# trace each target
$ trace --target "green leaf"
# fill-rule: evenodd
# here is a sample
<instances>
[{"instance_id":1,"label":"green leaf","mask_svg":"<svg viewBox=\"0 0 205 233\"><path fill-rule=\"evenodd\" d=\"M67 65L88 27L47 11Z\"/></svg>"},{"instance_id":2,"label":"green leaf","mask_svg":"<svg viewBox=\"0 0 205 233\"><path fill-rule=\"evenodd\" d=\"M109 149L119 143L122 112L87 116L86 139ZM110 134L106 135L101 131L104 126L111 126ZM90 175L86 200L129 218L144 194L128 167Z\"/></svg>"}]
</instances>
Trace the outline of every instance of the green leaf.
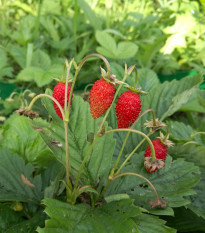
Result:
<instances>
[{"instance_id":1,"label":"green leaf","mask_svg":"<svg viewBox=\"0 0 205 233\"><path fill-rule=\"evenodd\" d=\"M53 81L53 78L56 77L60 76L62 72L62 66L60 65L53 65L47 70L43 70L42 68L38 67L28 67L20 71L17 76L17 80L22 81L30 82L33 81L39 86L37 87L41 87L46 85Z\"/></svg>"},{"instance_id":2,"label":"green leaf","mask_svg":"<svg viewBox=\"0 0 205 233\"><path fill-rule=\"evenodd\" d=\"M117 47L117 58L119 59L123 59L130 58L134 56L135 56L136 52L138 51L138 47L135 43L126 41L124 42L120 42Z\"/></svg>"},{"instance_id":3,"label":"green leaf","mask_svg":"<svg viewBox=\"0 0 205 233\"><path fill-rule=\"evenodd\" d=\"M4 125L2 134L3 138L1 142L1 146L3 147L7 147L8 148L14 152L19 154L25 161L30 162L34 162L40 156L46 155L48 160L54 160L53 156L49 150L49 149L42 139L38 130L34 130L31 125L31 121L29 118L15 114L14 114L6 121ZM40 119L36 119L37 123L42 121Z\"/></svg>"},{"instance_id":4,"label":"green leaf","mask_svg":"<svg viewBox=\"0 0 205 233\"><path fill-rule=\"evenodd\" d=\"M17 45L12 45L8 47L8 51L11 55L21 68L25 68L26 66L26 49L21 47Z\"/></svg>"},{"instance_id":5,"label":"green leaf","mask_svg":"<svg viewBox=\"0 0 205 233\"><path fill-rule=\"evenodd\" d=\"M68 127L69 147L70 161L71 165L75 170L79 170L82 161L85 156L91 145L90 141L86 139L91 132L96 136L99 126L103 118L101 118L94 120L90 113L89 105L86 101L85 103L82 98L78 96L74 96L72 104L70 118ZM84 178L82 182L85 182L84 185L89 184L96 185L100 177L100 185L103 185L107 179L111 165L112 158L115 145L115 141L112 136L112 134L107 134L101 137L100 137L93 149L87 162L84 171ZM53 107L52 102L48 99L43 98L43 103L49 113L53 118L53 122L51 127L45 131L47 135L43 134L42 136L51 149L61 162L65 165L66 163L65 149L64 130L63 122L56 114ZM58 148L50 144L51 140L56 141L62 143L62 148ZM47 93L53 93L47 90ZM107 124L105 124L105 128L107 129ZM85 183L90 182L92 183Z\"/></svg>"},{"instance_id":6,"label":"green leaf","mask_svg":"<svg viewBox=\"0 0 205 233\"><path fill-rule=\"evenodd\" d=\"M125 199L129 199L129 195L125 194L115 194L113 195L112 195L105 197L105 201L108 203L115 201L119 201Z\"/></svg>"},{"instance_id":7,"label":"green leaf","mask_svg":"<svg viewBox=\"0 0 205 233\"><path fill-rule=\"evenodd\" d=\"M152 108L155 112L157 117L161 119L162 120L176 112L182 105L182 104L186 103L191 95L195 92L197 87L201 83L202 79L200 75L195 75L197 76L189 77L189 76L180 80L181 81L174 80L170 82L165 82L162 84L160 84L150 91L147 96L142 96L143 106L142 111L148 108Z\"/></svg>"},{"instance_id":8,"label":"green leaf","mask_svg":"<svg viewBox=\"0 0 205 233\"><path fill-rule=\"evenodd\" d=\"M127 165L121 172L130 172L137 173L147 178L154 186L158 193L160 199L166 200L168 207L178 207L189 204L189 201L183 197L191 195L196 193L192 190L193 186L197 184L199 180L198 174L200 173L198 167L194 166L194 163L186 162L182 159L178 159L172 162L172 158L169 155L166 160L166 164L164 168L154 173L150 174L147 172L144 166L144 157L142 153L138 154L135 154L131 161L131 165ZM128 176L116 179L110 186L105 196L120 193L127 193L131 198L135 199L135 204L147 209L151 209L150 208L147 203L151 200L155 200L156 198L153 190L146 181L137 177L128 175ZM166 214L173 214L173 212L168 211L170 212ZM154 210L154 214L158 213ZM148 210L152 213L153 210Z\"/></svg>"},{"instance_id":9,"label":"green leaf","mask_svg":"<svg viewBox=\"0 0 205 233\"><path fill-rule=\"evenodd\" d=\"M175 209L175 217L168 217L168 215L165 219L168 221L168 225L177 229L178 231L183 232L192 232L194 233L200 231L200 232L204 232L205 220L197 216L195 213L188 209L183 207Z\"/></svg>"},{"instance_id":10,"label":"green leaf","mask_svg":"<svg viewBox=\"0 0 205 233\"><path fill-rule=\"evenodd\" d=\"M103 47L98 47L97 50L100 53L102 53L102 55L112 58L116 58L117 50L117 46L115 41L107 32L101 31L97 31L95 35L97 42Z\"/></svg>"},{"instance_id":11,"label":"green leaf","mask_svg":"<svg viewBox=\"0 0 205 233\"><path fill-rule=\"evenodd\" d=\"M192 197L186 198L191 202L188 206L188 208L192 210L196 214L201 217L205 218L205 211L204 213L205 205L205 198L204 194L205 190L205 160L204 155L205 151L205 147L200 145L192 144L186 144L188 145L181 144L177 144L170 151L175 158L182 157L184 158L188 161L193 162L200 167L201 174L200 175L201 179L199 183L193 188L196 192L196 194L191 196Z\"/></svg>"},{"instance_id":12,"label":"green leaf","mask_svg":"<svg viewBox=\"0 0 205 233\"><path fill-rule=\"evenodd\" d=\"M156 73L150 69L146 68L141 68L143 69L138 69L137 71L138 79L138 83L137 87L141 87L143 91L147 91L146 92L150 91L154 88L159 84L159 80ZM134 83L134 77L133 79L133 85Z\"/></svg>"},{"instance_id":13,"label":"green leaf","mask_svg":"<svg viewBox=\"0 0 205 233\"><path fill-rule=\"evenodd\" d=\"M37 79L37 80L39 79L43 79L43 74L44 70L42 68L38 67L28 67L24 69L23 69L19 72L17 76L17 80L22 81L31 82Z\"/></svg>"},{"instance_id":14,"label":"green leaf","mask_svg":"<svg viewBox=\"0 0 205 233\"><path fill-rule=\"evenodd\" d=\"M56 160L53 161L53 162L47 165L45 170L42 174L41 172L43 187L44 185L44 198L54 198L60 194L65 188L64 184L62 181L64 180L65 174L66 173L65 168L61 163Z\"/></svg>"},{"instance_id":15,"label":"green leaf","mask_svg":"<svg viewBox=\"0 0 205 233\"><path fill-rule=\"evenodd\" d=\"M93 10L92 10L87 2L83 0L77 0L79 6L83 11L85 15L88 19L90 23L94 28L96 30L101 30L101 26L102 26L100 19L96 16Z\"/></svg>"},{"instance_id":16,"label":"green leaf","mask_svg":"<svg viewBox=\"0 0 205 233\"><path fill-rule=\"evenodd\" d=\"M43 227L46 216L42 211L38 211L33 217L28 220L26 220L22 217L21 216L21 221L15 223L13 222L9 222L9 225L7 227L3 228L4 232L9 233L14 233L25 232L34 233L36 232L36 228L39 226ZM11 212L10 214L14 217L14 213ZM4 219L3 221L5 221ZM4 214L5 216L5 213Z\"/></svg>"},{"instance_id":17,"label":"green leaf","mask_svg":"<svg viewBox=\"0 0 205 233\"><path fill-rule=\"evenodd\" d=\"M189 141L191 140L191 136L194 131L194 129L189 125L185 124L181 122L175 121L170 121L166 122L166 124L169 129L169 134L172 139L179 141Z\"/></svg>"},{"instance_id":18,"label":"green leaf","mask_svg":"<svg viewBox=\"0 0 205 233\"><path fill-rule=\"evenodd\" d=\"M49 56L48 55L48 54L41 50L36 50L33 54L31 64L31 66L42 68L43 70L47 70L51 65L51 61Z\"/></svg>"},{"instance_id":19,"label":"green leaf","mask_svg":"<svg viewBox=\"0 0 205 233\"><path fill-rule=\"evenodd\" d=\"M4 233L3 232L3 229L5 233L6 229L7 229L13 225L15 225L22 221L22 219L20 215L10 208L5 205L1 204L0 205L0 232Z\"/></svg>"},{"instance_id":20,"label":"green leaf","mask_svg":"<svg viewBox=\"0 0 205 233\"><path fill-rule=\"evenodd\" d=\"M146 214L142 214L135 218L136 222L139 232L140 233L175 233L176 231L176 230L171 228L164 225L165 223L165 221L160 219L155 216L150 215Z\"/></svg>"},{"instance_id":21,"label":"green leaf","mask_svg":"<svg viewBox=\"0 0 205 233\"><path fill-rule=\"evenodd\" d=\"M19 201L35 203L37 204L40 203L42 196L41 187L42 189L42 184L40 175L33 177L31 176L34 171L34 167L29 163L25 165L24 160L16 154L12 153L9 149L4 148L0 148L0 168L1 172L0 181L0 201Z\"/></svg>"},{"instance_id":22,"label":"green leaf","mask_svg":"<svg viewBox=\"0 0 205 233\"><path fill-rule=\"evenodd\" d=\"M135 223L132 218L138 216L141 212L138 208L133 205L131 200L127 199L119 201L112 202L108 204L104 204L96 208L92 208L88 205L84 204L72 205L55 200L51 199L45 199L43 203L47 206L45 211L49 215L50 219L46 221L46 227L43 229L38 228L37 230L39 233L48 232L60 232L65 233L63 232L83 233L87 232L94 233L105 233L109 232L116 233L125 233L132 232L139 233Z\"/></svg>"},{"instance_id":23,"label":"green leaf","mask_svg":"<svg viewBox=\"0 0 205 233\"><path fill-rule=\"evenodd\" d=\"M167 127L168 125L169 130L169 134L171 139L175 141L180 142L195 143L201 145L205 145L201 138L202 137L204 137L204 135L197 134L197 131L192 128L191 126L181 122L173 121L170 121L166 122Z\"/></svg>"},{"instance_id":24,"label":"green leaf","mask_svg":"<svg viewBox=\"0 0 205 233\"><path fill-rule=\"evenodd\" d=\"M0 70L0 77L5 77L3 76L12 77L13 68L11 67L5 67L1 69Z\"/></svg>"}]
</instances>

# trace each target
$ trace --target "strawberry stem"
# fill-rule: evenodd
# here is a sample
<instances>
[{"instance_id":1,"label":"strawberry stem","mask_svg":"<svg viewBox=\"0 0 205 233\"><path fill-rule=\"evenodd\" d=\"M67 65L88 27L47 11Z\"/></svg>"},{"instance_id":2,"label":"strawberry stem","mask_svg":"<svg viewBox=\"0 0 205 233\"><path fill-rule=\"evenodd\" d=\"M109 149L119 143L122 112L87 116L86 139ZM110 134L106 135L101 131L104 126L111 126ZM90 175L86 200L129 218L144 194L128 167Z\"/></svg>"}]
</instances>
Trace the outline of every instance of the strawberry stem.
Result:
<instances>
[{"instance_id":1,"label":"strawberry stem","mask_svg":"<svg viewBox=\"0 0 205 233\"><path fill-rule=\"evenodd\" d=\"M61 113L64 119L64 115L65 115L63 110L61 106L57 100L51 96L47 94L40 94L36 96L35 96L30 103L27 109L30 111L32 108L35 102L40 98L45 97L49 98L56 103L61 112Z\"/></svg>"},{"instance_id":2,"label":"strawberry stem","mask_svg":"<svg viewBox=\"0 0 205 233\"><path fill-rule=\"evenodd\" d=\"M74 61L74 59L73 58L69 64L67 60L66 59L67 73L66 82L65 101L65 107L66 105L65 112L65 117L64 121L66 124L69 120L69 115L71 98L74 88L77 77L83 65L86 61L87 59L91 57L96 56L102 59L105 63L107 67L108 74L108 78L110 77L111 73L110 67L109 63L105 57L99 54L95 53L88 55L81 60L80 64L76 67L76 71L74 76L71 88L69 97L68 106L67 105L67 90L69 74L71 66ZM83 170L83 168L93 148L99 137L98 135L97 135L94 140L88 151L85 156L78 172L74 186L74 190L75 190L78 184L80 177L81 174ZM66 162L68 163L69 156L68 151L68 146L66 145ZM69 178L69 164L66 165L67 172L67 182L71 182L68 180ZM66 134L69 132L65 131ZM67 140L68 140L67 136L66 135ZM67 144L68 142L65 143Z\"/></svg>"},{"instance_id":3,"label":"strawberry stem","mask_svg":"<svg viewBox=\"0 0 205 233\"><path fill-rule=\"evenodd\" d=\"M154 162L156 159L154 146L153 146L152 142L148 136L142 132L134 129L128 128L123 128L119 129L113 129L106 131L105 130L105 134L113 132L120 132L127 131L131 132L136 133L144 137L148 142L150 146L152 152L151 157L152 155L152 161Z\"/></svg>"},{"instance_id":4,"label":"strawberry stem","mask_svg":"<svg viewBox=\"0 0 205 233\"><path fill-rule=\"evenodd\" d=\"M205 132L197 132L191 135L191 139L193 139L196 135L200 134L205 135Z\"/></svg>"},{"instance_id":5,"label":"strawberry stem","mask_svg":"<svg viewBox=\"0 0 205 233\"><path fill-rule=\"evenodd\" d=\"M88 88L92 86L93 86L93 84L89 84L87 85L86 85L84 89L84 93L86 93Z\"/></svg>"},{"instance_id":6,"label":"strawberry stem","mask_svg":"<svg viewBox=\"0 0 205 233\"><path fill-rule=\"evenodd\" d=\"M136 67L134 67L135 73L135 77L134 88L136 88L138 79L138 72Z\"/></svg>"},{"instance_id":7,"label":"strawberry stem","mask_svg":"<svg viewBox=\"0 0 205 233\"><path fill-rule=\"evenodd\" d=\"M127 161L129 161L132 156L136 151L144 142L146 139L145 138L142 140L141 141L134 149L127 157L123 163L122 163L120 167L116 172L115 174L119 174L122 168L126 165ZM152 133L153 132L149 132L149 134L147 136L149 137Z\"/></svg>"},{"instance_id":8,"label":"strawberry stem","mask_svg":"<svg viewBox=\"0 0 205 233\"><path fill-rule=\"evenodd\" d=\"M158 194L154 186L148 179L141 175L137 173L127 172L126 173L122 173L117 175L113 177L113 181L114 180L118 178L123 176L130 175L139 177L144 180L150 185L154 192L156 197L157 201L160 202Z\"/></svg>"},{"instance_id":9,"label":"strawberry stem","mask_svg":"<svg viewBox=\"0 0 205 233\"><path fill-rule=\"evenodd\" d=\"M127 141L130 134L130 131L128 131L126 136L125 138L119 154L117 159L111 171L110 176L112 176L113 175L116 168L119 162L122 155L122 153L126 144ZM147 109L147 110L140 114L134 122L131 127L131 129L133 129L135 125L142 116L151 111L153 116L153 124L156 125L155 120L155 114L153 110L151 109ZM119 172L121 169L122 168L118 169L117 173L119 173ZM138 147L133 150L135 152L138 148ZM143 142L147 139L143 139L142 144ZM127 157L126 162L129 160ZM134 155L133 151L131 154L133 153ZM130 158L132 155L129 157Z\"/></svg>"},{"instance_id":10,"label":"strawberry stem","mask_svg":"<svg viewBox=\"0 0 205 233\"><path fill-rule=\"evenodd\" d=\"M148 179L141 175L137 173L125 172L127 173L123 173L115 175L111 177L110 175L109 178L109 179L106 185L102 191L98 199L99 200L103 197L107 189L111 182L118 178L122 176L131 175L139 177L145 180L152 188L154 192L158 202L160 202L159 197L156 190L154 186Z\"/></svg>"}]
</instances>

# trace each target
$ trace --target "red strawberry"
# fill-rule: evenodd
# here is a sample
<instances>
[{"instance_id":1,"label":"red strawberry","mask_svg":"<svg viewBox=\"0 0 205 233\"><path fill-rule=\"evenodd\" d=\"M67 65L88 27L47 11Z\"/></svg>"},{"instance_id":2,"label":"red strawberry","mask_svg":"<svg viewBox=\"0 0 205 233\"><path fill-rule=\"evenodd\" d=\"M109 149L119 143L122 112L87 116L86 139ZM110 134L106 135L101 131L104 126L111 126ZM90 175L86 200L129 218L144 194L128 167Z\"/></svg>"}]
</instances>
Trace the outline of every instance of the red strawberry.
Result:
<instances>
[{"instance_id":1,"label":"red strawberry","mask_svg":"<svg viewBox=\"0 0 205 233\"><path fill-rule=\"evenodd\" d=\"M160 139L156 139L152 141L155 151L155 153L156 159L165 161L167 156L167 147L166 145L162 143ZM144 157L150 157L152 152L151 151L150 145L149 144L145 152ZM147 170L147 172L152 173L160 169L157 168L153 170L152 171L152 166L148 167L150 168L146 168Z\"/></svg>"},{"instance_id":2,"label":"red strawberry","mask_svg":"<svg viewBox=\"0 0 205 233\"><path fill-rule=\"evenodd\" d=\"M59 83L54 87L53 92L53 96L59 103L64 110L65 96L65 87L66 87L65 83ZM63 118L60 110L55 102L53 102L53 105L56 113L62 120ZM69 84L67 90L67 103L68 105L69 96L71 88ZM72 94L71 101L70 105L72 105L72 100L73 96Z\"/></svg>"},{"instance_id":3,"label":"red strawberry","mask_svg":"<svg viewBox=\"0 0 205 233\"><path fill-rule=\"evenodd\" d=\"M90 95L89 99L90 103L90 110L91 114L94 119L99 118L110 106L113 100L115 92L114 84L111 83L106 81L104 78L100 78L102 79L96 81L90 91Z\"/></svg>"},{"instance_id":4,"label":"red strawberry","mask_svg":"<svg viewBox=\"0 0 205 233\"><path fill-rule=\"evenodd\" d=\"M129 90L121 94L119 98L118 99L115 110L116 111L117 121L118 128L127 128L135 121L139 114L141 110L141 100L138 94Z\"/></svg>"}]
</instances>

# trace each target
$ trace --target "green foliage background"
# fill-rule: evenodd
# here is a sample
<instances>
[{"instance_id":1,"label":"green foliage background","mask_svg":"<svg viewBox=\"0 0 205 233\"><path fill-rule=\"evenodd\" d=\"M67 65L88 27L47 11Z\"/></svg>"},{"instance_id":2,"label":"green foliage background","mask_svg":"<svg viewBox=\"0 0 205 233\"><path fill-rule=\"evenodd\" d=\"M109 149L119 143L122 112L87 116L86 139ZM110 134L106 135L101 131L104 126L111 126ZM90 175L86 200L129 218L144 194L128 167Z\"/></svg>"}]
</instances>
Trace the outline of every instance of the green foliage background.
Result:
<instances>
[{"instance_id":1,"label":"green foliage background","mask_svg":"<svg viewBox=\"0 0 205 233\"><path fill-rule=\"evenodd\" d=\"M165 233L180 232L204 232L205 218L205 178L205 144L204 133L205 93L203 82L205 59L205 1L171 0L135 0L128 1L118 0L38 0L0 0L0 154L0 232L48 232L100 233L113 232ZM147 144L143 144L123 170L140 173L146 177L154 184L161 198L169 202L166 210L151 210L147 202L155 197L152 190L144 181L130 176L115 180L106 192L103 205L93 209L88 203L79 203L74 206L65 202L65 186L62 182L65 178L65 151L63 122L56 115L51 101L45 98L35 106L41 117L31 122L27 117L12 114L14 110L24 106L31 100L29 93L52 93L51 89L55 84L52 78L62 77L64 58L74 58L78 64L85 55L97 52L109 59L112 73L122 81L125 61L129 66L135 64L138 70L138 86L149 94L142 97L142 111L152 107L157 117L165 122L169 127L171 140L176 144L170 149L165 168L154 174L147 174L143 164L143 154ZM72 166L71 175L75 179L81 163L92 141L89 136L95 136L102 118L95 120L90 115L89 105L80 96L83 88L100 77L100 66L105 66L99 59L91 58L83 67L77 80L69 124L69 145L71 156L70 160ZM96 191L92 194L96 199L106 183L110 169L120 151L125 136L124 132L105 135L98 142L84 168L80 184L85 185L92 184ZM123 152L122 162L141 140L139 135L131 134ZM117 128L114 106L105 125L106 129ZM147 132L143 124L152 117L147 113L134 128ZM34 189L22 183L21 173L36 187ZM132 74L126 81L130 86L134 84L135 78ZM17 91L10 102L6 99L13 91ZM15 208L21 202L24 210L18 212ZM151 138L158 137L156 132Z\"/></svg>"}]
</instances>

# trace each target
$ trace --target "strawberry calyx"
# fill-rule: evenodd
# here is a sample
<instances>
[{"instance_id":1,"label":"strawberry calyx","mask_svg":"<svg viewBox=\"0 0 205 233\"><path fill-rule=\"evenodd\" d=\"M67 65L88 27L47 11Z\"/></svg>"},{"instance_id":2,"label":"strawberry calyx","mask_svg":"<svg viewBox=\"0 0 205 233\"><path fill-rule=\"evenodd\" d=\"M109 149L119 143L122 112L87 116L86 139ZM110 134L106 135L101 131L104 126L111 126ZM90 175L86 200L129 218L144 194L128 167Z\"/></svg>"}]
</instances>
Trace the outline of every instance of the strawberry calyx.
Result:
<instances>
[{"instance_id":1,"label":"strawberry calyx","mask_svg":"<svg viewBox=\"0 0 205 233\"><path fill-rule=\"evenodd\" d=\"M166 209L167 205L167 204L165 200L150 200L149 203L151 209L159 208L162 209Z\"/></svg>"},{"instance_id":2,"label":"strawberry calyx","mask_svg":"<svg viewBox=\"0 0 205 233\"><path fill-rule=\"evenodd\" d=\"M139 94L147 94L147 92L141 90L141 88L136 88L138 89L131 87L133 86L129 86L128 89L132 92Z\"/></svg>"},{"instance_id":3,"label":"strawberry calyx","mask_svg":"<svg viewBox=\"0 0 205 233\"><path fill-rule=\"evenodd\" d=\"M55 80L59 83L66 83L66 78L64 77L60 77L62 78L59 77L57 78L52 78ZM68 85L70 82L71 84L73 80L69 78L68 81Z\"/></svg>"},{"instance_id":4,"label":"strawberry calyx","mask_svg":"<svg viewBox=\"0 0 205 233\"><path fill-rule=\"evenodd\" d=\"M160 131L160 136L156 138L159 138L162 144L166 145L167 147L171 147L175 144L173 142L168 139L169 138L169 134L165 135Z\"/></svg>"},{"instance_id":5,"label":"strawberry calyx","mask_svg":"<svg viewBox=\"0 0 205 233\"><path fill-rule=\"evenodd\" d=\"M108 72L107 72L101 67L100 66L101 71L101 75L102 77L105 81L114 85L116 85L118 80L117 80L115 75L111 74L108 78Z\"/></svg>"},{"instance_id":6,"label":"strawberry calyx","mask_svg":"<svg viewBox=\"0 0 205 233\"><path fill-rule=\"evenodd\" d=\"M166 125L161 121L157 118L154 120L153 119L149 121L147 119L145 124L144 122L145 127L147 128L151 128L152 132L158 130L158 129L166 127Z\"/></svg>"},{"instance_id":7,"label":"strawberry calyx","mask_svg":"<svg viewBox=\"0 0 205 233\"><path fill-rule=\"evenodd\" d=\"M148 173L152 173L156 171L157 170L158 170L162 169L165 165L165 161L162 159L158 159L156 158L154 162L152 159L152 157L145 157L144 160L144 164L145 168L150 172Z\"/></svg>"}]
</instances>

